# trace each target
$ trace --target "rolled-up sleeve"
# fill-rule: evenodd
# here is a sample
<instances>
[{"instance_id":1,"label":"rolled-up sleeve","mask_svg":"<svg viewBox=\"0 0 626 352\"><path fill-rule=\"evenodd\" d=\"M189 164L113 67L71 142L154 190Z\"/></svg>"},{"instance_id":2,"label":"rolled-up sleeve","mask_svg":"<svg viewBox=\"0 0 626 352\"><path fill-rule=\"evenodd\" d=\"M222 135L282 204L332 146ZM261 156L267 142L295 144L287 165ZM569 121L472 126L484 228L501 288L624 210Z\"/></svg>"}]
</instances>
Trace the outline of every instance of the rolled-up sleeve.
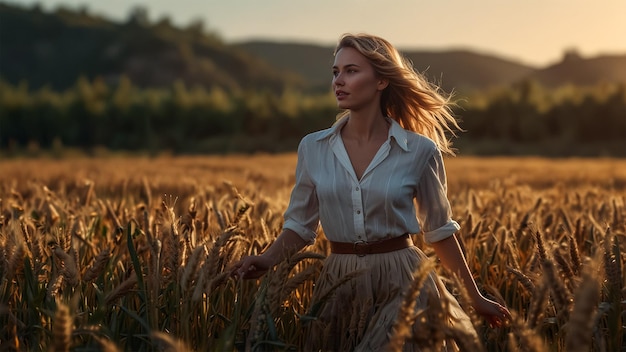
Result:
<instances>
[{"instance_id":1,"label":"rolled-up sleeve","mask_svg":"<svg viewBox=\"0 0 626 352\"><path fill-rule=\"evenodd\" d=\"M460 229L459 224L451 218L452 213L449 201L447 195L447 185L445 169L441 153L439 149L435 149L430 159L425 167L417 187L416 198L418 206L418 218L422 225L425 241L429 243L440 241L451 236Z\"/></svg>"},{"instance_id":2,"label":"rolled-up sleeve","mask_svg":"<svg viewBox=\"0 0 626 352\"><path fill-rule=\"evenodd\" d=\"M302 140L298 148L298 159L296 169L295 184L291 194L289 205L284 215L284 221L283 229L288 229L293 231L310 244L314 243L316 237L319 224L319 206L315 186L311 179L307 163L308 159L307 156L306 139Z\"/></svg>"}]
</instances>

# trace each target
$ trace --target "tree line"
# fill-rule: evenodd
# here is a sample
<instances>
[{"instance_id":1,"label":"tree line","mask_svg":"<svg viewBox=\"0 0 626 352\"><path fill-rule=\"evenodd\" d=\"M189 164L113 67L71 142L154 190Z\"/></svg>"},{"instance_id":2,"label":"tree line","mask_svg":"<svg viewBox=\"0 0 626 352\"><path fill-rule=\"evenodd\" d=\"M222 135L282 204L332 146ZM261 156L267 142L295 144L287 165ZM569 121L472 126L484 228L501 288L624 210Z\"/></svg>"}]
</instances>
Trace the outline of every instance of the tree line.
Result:
<instances>
[{"instance_id":1,"label":"tree line","mask_svg":"<svg viewBox=\"0 0 626 352\"><path fill-rule=\"evenodd\" d=\"M44 87L33 90L24 81L16 86L0 79L0 152L7 155L76 149L84 151L105 150L156 154L165 152L174 154L275 152L294 151L301 137L310 132L328 127L334 122L338 112L333 94L316 94L293 91L276 92L259 90L233 93L217 87L209 89L177 82L166 88L140 88L124 77L115 85L98 78L90 80L81 76L71 88L59 91ZM551 156L626 156L626 84L600 84L592 87L564 86L549 90L532 80L510 87L453 96L457 103L454 110L464 131L459 132L456 141L460 154L533 154Z\"/></svg>"}]
</instances>

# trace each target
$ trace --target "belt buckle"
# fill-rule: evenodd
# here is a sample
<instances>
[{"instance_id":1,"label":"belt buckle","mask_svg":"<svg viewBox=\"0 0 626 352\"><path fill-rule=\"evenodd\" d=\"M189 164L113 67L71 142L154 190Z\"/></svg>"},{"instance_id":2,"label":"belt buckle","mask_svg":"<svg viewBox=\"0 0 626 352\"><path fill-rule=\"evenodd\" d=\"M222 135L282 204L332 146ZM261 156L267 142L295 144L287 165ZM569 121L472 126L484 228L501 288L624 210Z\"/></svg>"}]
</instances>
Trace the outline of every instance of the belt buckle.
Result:
<instances>
[{"instance_id":1,"label":"belt buckle","mask_svg":"<svg viewBox=\"0 0 626 352\"><path fill-rule=\"evenodd\" d=\"M362 257L368 254L368 250L366 250L368 243L369 242L362 240L360 240L353 243L353 247L354 251L357 256ZM359 250L359 248L362 248L362 250Z\"/></svg>"}]
</instances>

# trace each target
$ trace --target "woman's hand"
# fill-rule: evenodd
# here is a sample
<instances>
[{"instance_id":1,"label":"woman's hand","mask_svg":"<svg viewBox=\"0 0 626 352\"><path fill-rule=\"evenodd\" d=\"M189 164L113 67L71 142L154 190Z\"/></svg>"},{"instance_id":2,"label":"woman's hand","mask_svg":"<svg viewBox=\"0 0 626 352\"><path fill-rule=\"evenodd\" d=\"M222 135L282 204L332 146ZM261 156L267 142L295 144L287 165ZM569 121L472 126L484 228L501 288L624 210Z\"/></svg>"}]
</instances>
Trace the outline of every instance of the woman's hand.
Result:
<instances>
[{"instance_id":1,"label":"woman's hand","mask_svg":"<svg viewBox=\"0 0 626 352\"><path fill-rule=\"evenodd\" d=\"M273 264L273 260L263 255L257 256L248 256L243 258L239 261L233 265L233 266L230 270L232 276L236 276L241 279L254 279L259 277L266 273L270 269Z\"/></svg>"},{"instance_id":2,"label":"woman's hand","mask_svg":"<svg viewBox=\"0 0 626 352\"><path fill-rule=\"evenodd\" d=\"M500 327L504 325L508 325L511 320L511 315L508 309L504 306L483 296L479 301L474 304L474 308L478 314L484 317L487 321L490 327Z\"/></svg>"},{"instance_id":3,"label":"woman's hand","mask_svg":"<svg viewBox=\"0 0 626 352\"><path fill-rule=\"evenodd\" d=\"M508 309L502 305L483 296L478 289L466 261L456 236L451 236L443 240L431 243L437 255L441 260L445 267L454 273L458 274L465 287L477 313L485 318L491 327L498 327L508 324L511 319L511 315Z\"/></svg>"},{"instance_id":4,"label":"woman's hand","mask_svg":"<svg viewBox=\"0 0 626 352\"><path fill-rule=\"evenodd\" d=\"M232 266L230 270L231 276L236 276L241 279L254 279L259 277L266 273L269 269L283 260L288 257L290 253L294 253L301 250L307 243L296 233L291 230L285 229L266 251L262 255L248 256L243 258Z\"/></svg>"}]
</instances>

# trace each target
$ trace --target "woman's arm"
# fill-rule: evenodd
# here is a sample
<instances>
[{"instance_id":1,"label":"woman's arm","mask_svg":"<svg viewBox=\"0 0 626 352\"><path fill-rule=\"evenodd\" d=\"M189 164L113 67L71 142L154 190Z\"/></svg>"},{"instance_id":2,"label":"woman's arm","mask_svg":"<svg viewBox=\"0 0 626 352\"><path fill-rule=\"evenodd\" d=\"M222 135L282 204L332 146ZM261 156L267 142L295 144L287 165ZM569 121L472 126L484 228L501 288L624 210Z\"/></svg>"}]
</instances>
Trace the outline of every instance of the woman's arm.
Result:
<instances>
[{"instance_id":1,"label":"woman's arm","mask_svg":"<svg viewBox=\"0 0 626 352\"><path fill-rule=\"evenodd\" d=\"M290 255L303 249L308 243L292 230L284 229L283 231L267 250L263 254L255 256L248 256L235 263L231 269L231 274L236 275L240 278L251 279L260 277L272 267L284 260Z\"/></svg>"},{"instance_id":2,"label":"woman's arm","mask_svg":"<svg viewBox=\"0 0 626 352\"><path fill-rule=\"evenodd\" d=\"M467 291L477 313L485 317L491 326L500 326L512 318L507 308L498 303L488 299L480 293L471 273L457 239L454 235L430 244L445 267L459 276Z\"/></svg>"}]
</instances>

